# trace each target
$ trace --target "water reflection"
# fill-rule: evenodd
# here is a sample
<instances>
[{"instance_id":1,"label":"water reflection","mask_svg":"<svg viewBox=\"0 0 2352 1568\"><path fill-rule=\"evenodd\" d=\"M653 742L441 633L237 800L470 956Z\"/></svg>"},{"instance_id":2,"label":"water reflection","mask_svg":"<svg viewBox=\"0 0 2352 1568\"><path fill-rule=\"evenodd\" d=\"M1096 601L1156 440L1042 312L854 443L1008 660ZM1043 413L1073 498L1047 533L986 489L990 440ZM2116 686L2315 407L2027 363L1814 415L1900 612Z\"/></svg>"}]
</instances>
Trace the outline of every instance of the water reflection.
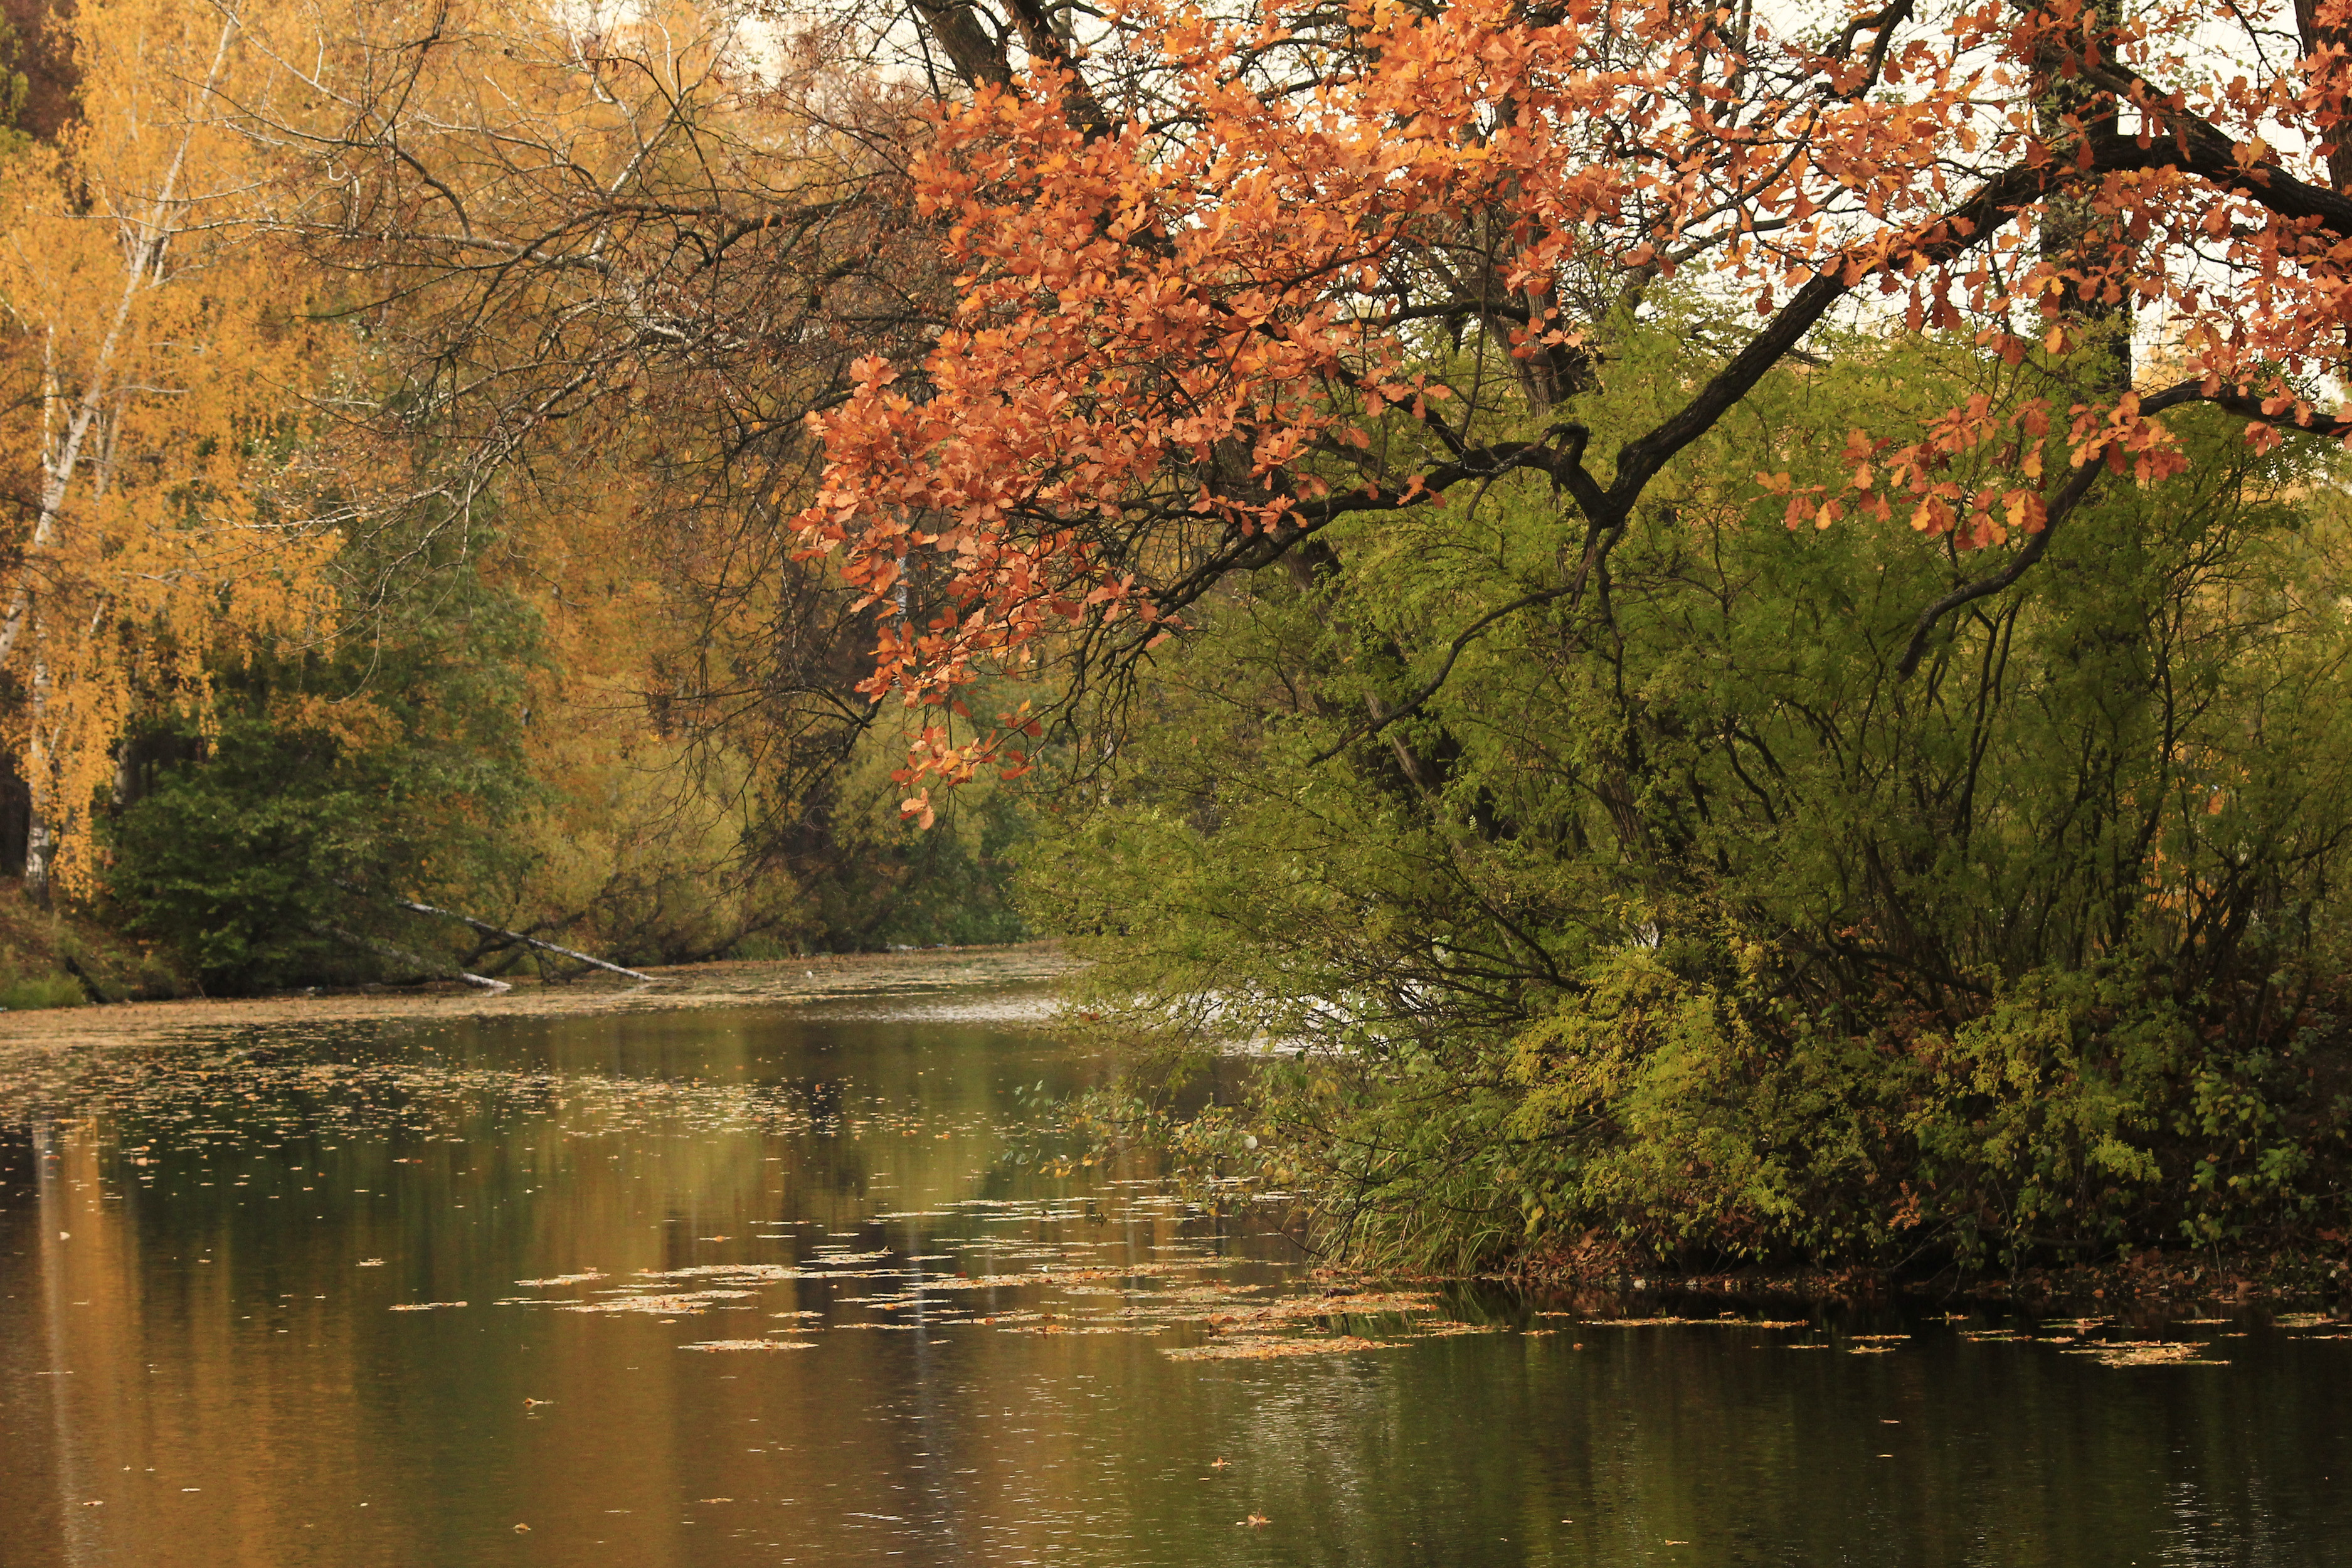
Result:
<instances>
[{"instance_id":1,"label":"water reflection","mask_svg":"<svg viewBox=\"0 0 2352 1568\"><path fill-rule=\"evenodd\" d=\"M1937 1318L1807 1316L1799 1327L1599 1326L1495 1297L1449 1299L1421 1312L1425 1336L1338 1357L1176 1361L1167 1348L1280 1340L1304 1300L1380 1307L1297 1274L1279 1237L1185 1209L1132 1168L1047 1177L999 1160L1016 1084L1069 1090L1102 1070L1022 1026L1023 996L269 1033L110 1052L76 1064L0 1138L0 1564L949 1563L2323 1563L2352 1531L2352 1454L2339 1413L2352 1384L2352 1346L2322 1322L2283 1330L2254 1318L2195 1330L2223 1366L2108 1366L2075 1352L2107 1329L2006 1342ZM1328 1327L1381 1342L1402 1320L1350 1316ZM796 1349L695 1353L683 1346L766 1340ZM974 1283L1044 1270L1050 1286Z\"/></svg>"}]
</instances>

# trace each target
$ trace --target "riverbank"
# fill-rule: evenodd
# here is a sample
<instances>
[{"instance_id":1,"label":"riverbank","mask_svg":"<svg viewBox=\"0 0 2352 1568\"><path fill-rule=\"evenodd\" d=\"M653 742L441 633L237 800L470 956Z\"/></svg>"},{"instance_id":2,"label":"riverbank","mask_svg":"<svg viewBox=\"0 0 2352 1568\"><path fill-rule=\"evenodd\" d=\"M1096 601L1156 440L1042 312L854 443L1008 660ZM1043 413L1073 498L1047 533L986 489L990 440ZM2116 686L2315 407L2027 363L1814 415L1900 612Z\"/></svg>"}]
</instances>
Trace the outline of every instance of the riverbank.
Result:
<instances>
[{"instance_id":1,"label":"riverbank","mask_svg":"<svg viewBox=\"0 0 2352 1568\"><path fill-rule=\"evenodd\" d=\"M175 998L193 989L170 963L149 946L128 938L89 917L45 907L26 896L16 879L0 879L0 1016L75 1007L88 1004Z\"/></svg>"},{"instance_id":2,"label":"riverbank","mask_svg":"<svg viewBox=\"0 0 2352 1568\"><path fill-rule=\"evenodd\" d=\"M2313 1249L2255 1255L2202 1250L2138 1250L2069 1265L2029 1267L2008 1274L1963 1274L1949 1270L1915 1278L1883 1269L1760 1269L1681 1273L1589 1253L1578 1258L1549 1256L1527 1259L1502 1277L1525 1289L1573 1295L1587 1290L1615 1296L1629 1289L1727 1300L1777 1298L1864 1303L1909 1300L1962 1305L2006 1303L2089 1311L2142 1309L2166 1310L2193 1304L2224 1306L2260 1302L2321 1303L2338 1318L2352 1320L2352 1244L2340 1233L2323 1235Z\"/></svg>"},{"instance_id":3,"label":"riverbank","mask_svg":"<svg viewBox=\"0 0 2352 1568\"><path fill-rule=\"evenodd\" d=\"M1055 942L1043 942L1013 945L752 961L727 961L650 970L652 984L599 976L557 984L520 977L507 992L494 993L451 983L338 992L302 992L248 998L153 1000L55 1010L0 1014L0 1058L13 1049L139 1042L268 1026L400 1019L477 1019L761 1005L813 1002L860 995L905 995L968 988L1042 984L1075 967Z\"/></svg>"}]
</instances>

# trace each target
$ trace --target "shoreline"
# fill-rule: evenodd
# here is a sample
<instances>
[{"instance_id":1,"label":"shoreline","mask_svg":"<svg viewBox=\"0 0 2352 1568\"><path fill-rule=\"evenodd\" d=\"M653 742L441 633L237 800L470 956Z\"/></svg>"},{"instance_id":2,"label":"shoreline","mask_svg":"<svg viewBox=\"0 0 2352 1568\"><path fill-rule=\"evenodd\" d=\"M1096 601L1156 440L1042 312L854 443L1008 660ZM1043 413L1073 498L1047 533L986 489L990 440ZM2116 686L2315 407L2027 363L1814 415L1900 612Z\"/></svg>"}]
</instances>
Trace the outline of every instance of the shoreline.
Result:
<instances>
[{"instance_id":1,"label":"shoreline","mask_svg":"<svg viewBox=\"0 0 2352 1568\"><path fill-rule=\"evenodd\" d=\"M2110 1313L2168 1310L2199 1304L2239 1307L2277 1302L2324 1302L2338 1321L2352 1321L2352 1247L2324 1240L2308 1248L2242 1255L2148 1249L2133 1251L2105 1261L2026 1268L2011 1273L1961 1274L1950 1268L1916 1278L1868 1268L1759 1269L1694 1273L1626 1267L1600 1270L1553 1260L1481 1276L1544 1295L1632 1294L1725 1300L1765 1298L1858 1302L1931 1300L1951 1305L2057 1306Z\"/></svg>"},{"instance_id":2,"label":"shoreline","mask_svg":"<svg viewBox=\"0 0 2352 1568\"><path fill-rule=\"evenodd\" d=\"M562 1016L622 1012L807 1004L856 996L938 993L971 987L1042 984L1080 966L1050 940L1020 944L769 960L731 960L648 970L656 984L630 983L601 975L560 984L519 977L505 993L488 993L449 981L412 987L288 993L258 997L141 1001L0 1013L0 1059L20 1050L165 1041L222 1030L320 1023Z\"/></svg>"}]
</instances>

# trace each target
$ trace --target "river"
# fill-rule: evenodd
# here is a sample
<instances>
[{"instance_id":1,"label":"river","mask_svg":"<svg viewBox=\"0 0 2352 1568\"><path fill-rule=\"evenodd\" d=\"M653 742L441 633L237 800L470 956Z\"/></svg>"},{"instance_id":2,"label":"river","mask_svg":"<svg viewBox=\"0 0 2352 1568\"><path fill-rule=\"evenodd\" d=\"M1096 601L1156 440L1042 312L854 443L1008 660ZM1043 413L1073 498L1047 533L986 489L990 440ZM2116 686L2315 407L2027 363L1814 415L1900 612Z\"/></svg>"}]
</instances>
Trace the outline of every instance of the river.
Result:
<instances>
[{"instance_id":1,"label":"river","mask_svg":"<svg viewBox=\"0 0 2352 1568\"><path fill-rule=\"evenodd\" d=\"M0 1055L0 1565L469 1568L475 1564L1352 1565L2343 1564L2352 1552L2352 1336L2318 1316L2250 1308L2156 1320L2053 1319L1949 1304L1702 1303L1639 1293L1597 1304L1317 1275L1266 1205L1192 1206L1136 1163L1048 1169L1005 1154L1026 1108L1108 1074L1048 1031L1036 986L882 969L830 994L698 1005L309 1017L299 1005L205 1026L22 1042Z\"/></svg>"}]
</instances>

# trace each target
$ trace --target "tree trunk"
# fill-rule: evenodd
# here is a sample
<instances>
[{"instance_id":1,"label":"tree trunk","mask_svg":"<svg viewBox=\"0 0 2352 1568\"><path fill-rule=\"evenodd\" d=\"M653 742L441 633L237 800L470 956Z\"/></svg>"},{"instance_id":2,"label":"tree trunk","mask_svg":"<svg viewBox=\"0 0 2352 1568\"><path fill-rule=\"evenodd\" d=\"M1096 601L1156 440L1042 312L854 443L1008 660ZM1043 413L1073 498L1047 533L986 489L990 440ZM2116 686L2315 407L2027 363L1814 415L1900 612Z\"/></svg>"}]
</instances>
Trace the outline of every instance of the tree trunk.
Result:
<instances>
[{"instance_id":1,"label":"tree trunk","mask_svg":"<svg viewBox=\"0 0 2352 1568\"><path fill-rule=\"evenodd\" d=\"M40 652L37 605L29 700L29 723L25 771L28 817L23 887L26 894L43 909L50 905L57 837L53 814L55 804L55 763L45 731L51 687L47 663Z\"/></svg>"},{"instance_id":2,"label":"tree trunk","mask_svg":"<svg viewBox=\"0 0 2352 1568\"><path fill-rule=\"evenodd\" d=\"M54 850L54 838L49 823L38 805L35 804L28 812L23 879L23 889L27 897L43 908L48 907L51 900L51 876Z\"/></svg>"}]
</instances>

